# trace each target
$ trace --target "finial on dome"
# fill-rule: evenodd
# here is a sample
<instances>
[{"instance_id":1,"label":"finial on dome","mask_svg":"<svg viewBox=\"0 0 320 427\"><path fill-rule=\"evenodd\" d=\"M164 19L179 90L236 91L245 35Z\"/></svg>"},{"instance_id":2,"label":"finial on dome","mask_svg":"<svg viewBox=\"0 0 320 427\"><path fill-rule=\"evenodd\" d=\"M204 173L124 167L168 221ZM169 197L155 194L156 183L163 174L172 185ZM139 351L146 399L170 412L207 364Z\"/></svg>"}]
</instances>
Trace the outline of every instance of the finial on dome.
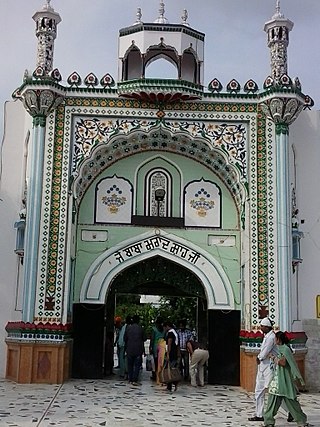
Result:
<instances>
[{"instance_id":1,"label":"finial on dome","mask_svg":"<svg viewBox=\"0 0 320 427\"><path fill-rule=\"evenodd\" d=\"M181 20L182 18L182 25L189 26L191 25L187 22L188 18L188 13L187 9L184 9L182 13Z\"/></svg>"},{"instance_id":2,"label":"finial on dome","mask_svg":"<svg viewBox=\"0 0 320 427\"><path fill-rule=\"evenodd\" d=\"M170 22L164 17L165 11L165 6L164 2L160 0L159 15L159 17L153 22L158 23L166 24Z\"/></svg>"},{"instance_id":3,"label":"finial on dome","mask_svg":"<svg viewBox=\"0 0 320 427\"><path fill-rule=\"evenodd\" d=\"M44 10L52 10L50 11L54 10L51 5L50 2L51 4L51 0L46 0L46 3L43 7Z\"/></svg>"},{"instance_id":4,"label":"finial on dome","mask_svg":"<svg viewBox=\"0 0 320 427\"><path fill-rule=\"evenodd\" d=\"M139 24L143 22L141 20L142 16L142 12L140 7L137 8L136 16L137 18L135 24Z\"/></svg>"},{"instance_id":5,"label":"finial on dome","mask_svg":"<svg viewBox=\"0 0 320 427\"><path fill-rule=\"evenodd\" d=\"M276 0L276 11L273 17L273 19L280 18L284 18L284 16L281 12L280 7L280 0Z\"/></svg>"}]
</instances>

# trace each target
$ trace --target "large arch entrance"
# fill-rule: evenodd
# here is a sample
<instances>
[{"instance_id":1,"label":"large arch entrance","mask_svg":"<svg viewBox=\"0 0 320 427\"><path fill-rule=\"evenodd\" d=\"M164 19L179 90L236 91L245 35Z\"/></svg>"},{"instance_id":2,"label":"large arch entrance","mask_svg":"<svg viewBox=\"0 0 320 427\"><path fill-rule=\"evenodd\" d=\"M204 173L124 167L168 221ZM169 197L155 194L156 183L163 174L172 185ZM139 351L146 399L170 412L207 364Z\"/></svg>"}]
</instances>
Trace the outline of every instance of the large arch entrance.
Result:
<instances>
[{"instance_id":1,"label":"large arch entrance","mask_svg":"<svg viewBox=\"0 0 320 427\"><path fill-rule=\"evenodd\" d=\"M240 312L235 309L233 290L228 278L218 262L201 247L158 229L156 229L124 242L108 250L95 260L87 272L82 285L79 304L74 304L74 345L73 376L85 378L100 378L112 371L113 337L113 323L117 293L129 293L153 295L171 295L197 298L199 308L197 313L199 338L208 343L210 354L209 373L208 378L210 383L230 384L239 385L239 351L238 340L240 324Z\"/></svg>"},{"instance_id":2,"label":"large arch entrance","mask_svg":"<svg viewBox=\"0 0 320 427\"><path fill-rule=\"evenodd\" d=\"M113 281L123 270L138 262L158 256L170 260L192 272L199 280L202 284L207 298L208 309L212 309L233 310L235 305L233 291L231 284L228 277L218 261L204 249L187 240L159 229L156 229L127 240L106 251L95 260L90 267L83 281L80 294L80 302L84 303L103 304Z\"/></svg>"}]
</instances>

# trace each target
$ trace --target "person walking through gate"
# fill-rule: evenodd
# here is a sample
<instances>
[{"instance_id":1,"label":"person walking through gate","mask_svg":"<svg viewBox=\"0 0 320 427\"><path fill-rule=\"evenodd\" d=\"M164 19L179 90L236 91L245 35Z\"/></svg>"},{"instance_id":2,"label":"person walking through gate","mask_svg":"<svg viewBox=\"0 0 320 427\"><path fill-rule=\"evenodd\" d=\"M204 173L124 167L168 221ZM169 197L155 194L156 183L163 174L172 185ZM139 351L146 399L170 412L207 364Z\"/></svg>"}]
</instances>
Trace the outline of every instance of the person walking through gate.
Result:
<instances>
[{"instance_id":1,"label":"person walking through gate","mask_svg":"<svg viewBox=\"0 0 320 427\"><path fill-rule=\"evenodd\" d=\"M156 375L158 371L158 349L159 341L165 337L165 331L163 325L163 319L160 317L158 317L155 322L155 326L153 327L151 336L149 349L149 353L153 355L155 367L153 372L152 373L151 379L156 380Z\"/></svg>"},{"instance_id":2,"label":"person walking through gate","mask_svg":"<svg viewBox=\"0 0 320 427\"><path fill-rule=\"evenodd\" d=\"M284 332L279 331L275 334L278 354L274 359L276 367L274 375L269 385L269 391L268 400L264 415L264 423L265 427L274 427L275 423L275 417L283 400L286 406L289 410L295 422L297 422L298 426L305 427L309 426L306 415L302 410L300 404L297 399L297 390L294 381L298 381L304 386L304 381L295 361L291 350L288 345L288 339Z\"/></svg>"},{"instance_id":3,"label":"person walking through gate","mask_svg":"<svg viewBox=\"0 0 320 427\"><path fill-rule=\"evenodd\" d=\"M191 386L197 387L197 376L199 383L198 385L202 387L204 386L204 367L207 362L209 358L209 353L207 349L197 341L188 340L186 345L188 353L190 354L190 368Z\"/></svg>"},{"instance_id":4,"label":"person walking through gate","mask_svg":"<svg viewBox=\"0 0 320 427\"><path fill-rule=\"evenodd\" d=\"M188 353L186 345L188 341L193 339L193 335L191 330L186 328L186 320L180 320L178 324L179 328L177 330L178 335L179 339L180 352L181 356L180 367L181 374L184 379L187 380L189 379L189 353Z\"/></svg>"},{"instance_id":5,"label":"person walking through gate","mask_svg":"<svg viewBox=\"0 0 320 427\"><path fill-rule=\"evenodd\" d=\"M277 355L275 335L273 329L273 323L267 316L261 320L260 325L262 331L264 335L260 351L257 357L257 370L255 390L256 413L255 416L248 418L249 421L263 421L263 414L265 393L273 376L272 361L270 358L271 355L275 356Z\"/></svg>"},{"instance_id":6,"label":"person walking through gate","mask_svg":"<svg viewBox=\"0 0 320 427\"><path fill-rule=\"evenodd\" d=\"M125 332L124 336L125 346L125 351L127 356L128 366L128 379L129 383L135 386L139 385L138 380L140 371L142 364L142 356L144 353L144 343L146 339L145 331L139 324L140 319L138 315L134 315L132 319L132 324L127 326Z\"/></svg>"},{"instance_id":7,"label":"person walking through gate","mask_svg":"<svg viewBox=\"0 0 320 427\"><path fill-rule=\"evenodd\" d=\"M127 374L127 361L125 355L125 344L124 337L127 326L131 324L132 320L131 316L127 316L125 322L122 326L120 330L118 338L119 356L119 372L120 378L124 378Z\"/></svg>"},{"instance_id":8,"label":"person walking through gate","mask_svg":"<svg viewBox=\"0 0 320 427\"><path fill-rule=\"evenodd\" d=\"M166 353L167 363L169 363L171 368L179 366L180 348L179 350L179 338L177 332L174 328L173 324L170 320L164 323L164 328L166 332L166 337L167 351ZM178 387L178 380L173 382L167 383L167 390L172 391L174 385L174 391L176 391Z\"/></svg>"}]
</instances>

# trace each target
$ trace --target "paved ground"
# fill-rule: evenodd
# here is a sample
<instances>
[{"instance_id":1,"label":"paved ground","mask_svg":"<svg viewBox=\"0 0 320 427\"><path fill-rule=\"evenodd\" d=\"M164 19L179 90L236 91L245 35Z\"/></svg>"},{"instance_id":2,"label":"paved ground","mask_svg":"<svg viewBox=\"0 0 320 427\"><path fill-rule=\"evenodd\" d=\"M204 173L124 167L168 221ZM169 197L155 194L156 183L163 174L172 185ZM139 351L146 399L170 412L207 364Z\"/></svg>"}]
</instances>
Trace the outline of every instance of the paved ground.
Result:
<instances>
[{"instance_id":1,"label":"paved ground","mask_svg":"<svg viewBox=\"0 0 320 427\"><path fill-rule=\"evenodd\" d=\"M117 375L105 380L71 380L62 385L20 385L0 379L0 426L21 427L77 426L138 427L168 426L183 427L195 426L232 427L240 427L259 426L263 423L250 423L247 419L252 413L254 405L252 393L248 393L239 387L216 386L206 386L202 388L193 388L184 382L175 393L166 392L165 387L155 385L150 381L148 372L143 372L141 386L134 387L119 379ZM320 393L304 393L299 397L304 410L309 417L309 421L313 426L320 427ZM277 418L277 427L282 427L296 425L295 423L287 423L285 413L281 412Z\"/></svg>"}]
</instances>

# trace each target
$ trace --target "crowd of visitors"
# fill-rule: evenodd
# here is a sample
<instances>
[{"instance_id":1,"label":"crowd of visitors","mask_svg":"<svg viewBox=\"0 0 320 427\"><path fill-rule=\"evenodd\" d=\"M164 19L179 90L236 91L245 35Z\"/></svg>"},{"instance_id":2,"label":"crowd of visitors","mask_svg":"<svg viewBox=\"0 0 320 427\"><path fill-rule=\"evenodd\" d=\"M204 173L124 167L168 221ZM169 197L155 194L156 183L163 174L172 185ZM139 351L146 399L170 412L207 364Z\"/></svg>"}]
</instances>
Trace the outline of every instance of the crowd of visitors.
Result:
<instances>
[{"instance_id":1,"label":"crowd of visitors","mask_svg":"<svg viewBox=\"0 0 320 427\"><path fill-rule=\"evenodd\" d=\"M199 343L196 339L194 332L187 328L187 323L185 319L179 320L176 327L174 323L170 320L164 321L163 317L158 317L155 321L151 331L149 350L149 355L146 355L145 344L147 337L144 329L140 324L140 319L138 315L133 316L127 316L125 322L120 322L118 317L115 323L116 331L116 337L115 344L117 348L118 363L119 375L121 379L126 379L132 386L140 386L140 375L143 363L143 356L147 356L148 369L151 373L150 379L154 381L158 384L165 384L168 391L177 391L180 380L191 381L192 386L204 386L205 376L205 367L209 357L209 353L205 346Z\"/></svg>"},{"instance_id":2,"label":"crowd of visitors","mask_svg":"<svg viewBox=\"0 0 320 427\"><path fill-rule=\"evenodd\" d=\"M285 333L279 331L274 333L272 321L267 317L261 320L260 327L264 336L257 359L257 371L255 393L255 415L250 417L249 421L263 421L265 427L275 427L275 417L281 405L288 411L288 422L295 421L298 426L304 427L308 426L306 415L303 411L297 398L298 392L297 382L304 386L303 379L299 371ZM151 331L147 369L152 373L150 378L158 384L163 384L169 392L176 391L181 380L188 381L194 387L203 387L205 383L205 370L209 357L209 352L205 345L197 341L195 334L189 329L184 319L178 321L177 326L170 320L164 321L162 317L158 317L155 321ZM126 320L119 325L119 318L116 323L117 329L116 340L120 377L127 379L132 386L139 386L143 360L143 356L146 356L145 344L147 337L144 329L140 324L140 319L138 315L127 316ZM265 402L266 392L268 392L267 404Z\"/></svg>"}]
</instances>

